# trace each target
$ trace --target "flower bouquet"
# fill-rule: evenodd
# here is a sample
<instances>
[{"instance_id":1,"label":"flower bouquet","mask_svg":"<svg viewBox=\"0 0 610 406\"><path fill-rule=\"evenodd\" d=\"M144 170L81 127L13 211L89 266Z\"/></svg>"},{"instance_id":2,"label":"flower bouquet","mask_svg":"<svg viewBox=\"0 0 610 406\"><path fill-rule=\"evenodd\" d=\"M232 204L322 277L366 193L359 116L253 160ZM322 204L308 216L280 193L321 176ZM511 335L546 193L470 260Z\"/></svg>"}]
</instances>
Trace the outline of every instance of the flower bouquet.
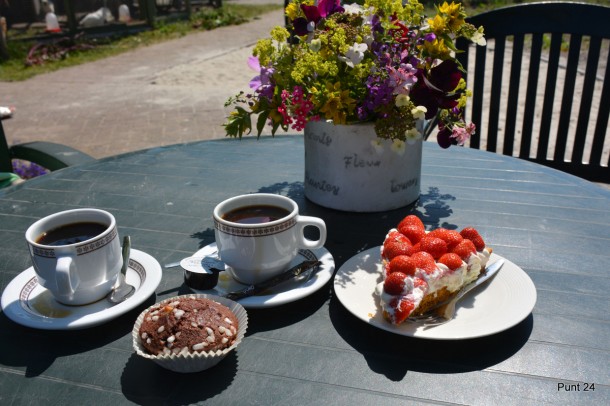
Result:
<instances>
[{"instance_id":1,"label":"flower bouquet","mask_svg":"<svg viewBox=\"0 0 610 406\"><path fill-rule=\"evenodd\" d=\"M234 108L224 125L228 136L239 137L252 131L252 117L257 115L256 128L259 136L268 123L274 135L278 129L301 131L309 121L326 120L338 124L374 122L377 138L391 140L399 146L423 137L416 125L416 120L438 118L438 142L443 148L464 143L475 130L473 124L464 122L463 114L466 100L470 96L456 55L455 40L461 36L481 45L485 43L482 27L478 29L465 21L466 15L460 3L438 5L436 17L427 18L423 15L424 7L415 0L364 0L364 4L340 5L340 0L321 0L315 5L313 0L293 0L286 8L287 28L276 26L271 33L271 38L258 40L248 64L259 73L250 83L251 93L241 93L227 101L226 106Z\"/></svg>"}]
</instances>

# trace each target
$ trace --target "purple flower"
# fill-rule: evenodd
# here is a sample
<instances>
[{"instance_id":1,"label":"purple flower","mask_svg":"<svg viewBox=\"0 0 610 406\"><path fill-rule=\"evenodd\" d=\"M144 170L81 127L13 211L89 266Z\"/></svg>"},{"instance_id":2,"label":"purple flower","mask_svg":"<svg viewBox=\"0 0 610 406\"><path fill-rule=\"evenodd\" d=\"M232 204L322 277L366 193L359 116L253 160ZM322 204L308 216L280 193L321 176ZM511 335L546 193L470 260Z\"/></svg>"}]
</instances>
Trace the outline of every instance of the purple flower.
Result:
<instances>
[{"instance_id":1,"label":"purple flower","mask_svg":"<svg viewBox=\"0 0 610 406\"><path fill-rule=\"evenodd\" d=\"M318 6L319 11L321 16L325 18L326 17L331 15L335 13L342 13L346 10L339 4L341 4L341 0L320 0Z\"/></svg>"},{"instance_id":2,"label":"purple flower","mask_svg":"<svg viewBox=\"0 0 610 406\"><path fill-rule=\"evenodd\" d=\"M274 85L271 79L274 72L274 69L270 67L261 67L258 58L254 56L248 57L248 65L254 70L260 72L260 74L256 76L250 81L249 86L262 96L263 96L269 99L273 98L274 89Z\"/></svg>"},{"instance_id":3,"label":"purple flower","mask_svg":"<svg viewBox=\"0 0 610 406\"><path fill-rule=\"evenodd\" d=\"M357 113L360 120L364 120L375 114L379 115L383 115L382 110L387 106L393 106L394 101L393 94L392 95L394 89L390 84L388 79L382 79L378 76L372 75L367 79L366 86L367 91L362 103L358 108Z\"/></svg>"},{"instance_id":4,"label":"purple flower","mask_svg":"<svg viewBox=\"0 0 610 406\"><path fill-rule=\"evenodd\" d=\"M13 172L23 179L29 179L46 174L50 171L34 163L15 159L12 162Z\"/></svg>"}]
</instances>

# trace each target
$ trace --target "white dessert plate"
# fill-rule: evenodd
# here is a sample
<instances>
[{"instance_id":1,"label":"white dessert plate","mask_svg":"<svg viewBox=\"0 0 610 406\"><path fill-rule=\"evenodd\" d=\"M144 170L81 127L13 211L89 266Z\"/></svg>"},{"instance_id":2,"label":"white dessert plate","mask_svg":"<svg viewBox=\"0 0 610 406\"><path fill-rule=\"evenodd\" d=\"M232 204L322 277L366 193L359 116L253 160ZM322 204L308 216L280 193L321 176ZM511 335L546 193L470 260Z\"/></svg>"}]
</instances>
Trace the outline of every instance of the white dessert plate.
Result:
<instances>
[{"instance_id":1,"label":"white dessert plate","mask_svg":"<svg viewBox=\"0 0 610 406\"><path fill-rule=\"evenodd\" d=\"M300 250L296 258L290 263L289 267L294 266L306 260L318 260L322 263L317 273L308 280L298 279L296 278L282 283L266 291L263 294L247 297L237 301L245 308L268 308L277 306L292 302L308 296L323 287L332 277L335 267L334 259L328 250L323 248L312 250ZM193 292L221 296L229 292L242 289L248 286L234 280L226 270L219 274L219 278L217 286L213 289L209 290L199 290L190 288ZM215 256L217 253L216 243L212 243L193 254L193 257Z\"/></svg>"},{"instance_id":2,"label":"white dessert plate","mask_svg":"<svg viewBox=\"0 0 610 406\"><path fill-rule=\"evenodd\" d=\"M28 327L50 330L74 330L92 327L109 321L129 311L142 303L154 293L161 280L162 273L160 264L151 255L132 248L125 280L136 288L135 293L123 302L113 305L105 298L89 305L77 306L69 306L61 304L54 299L49 291L38 284L34 268L30 267L12 280L4 290L1 300L1 305L4 312L11 320Z\"/></svg>"},{"instance_id":3,"label":"white dessert plate","mask_svg":"<svg viewBox=\"0 0 610 406\"><path fill-rule=\"evenodd\" d=\"M478 287L463 298L458 304L455 318L445 324L434 326L425 326L421 323L407 322L395 326L383 318L378 300L374 293L376 285L382 281L380 247L376 247L359 253L344 263L338 271L334 280L334 288L339 301L356 317L378 328L401 335L428 339L445 340L467 339L487 336L506 330L524 320L531 312L535 304L537 296L535 286L527 274L515 264L508 260L492 280ZM498 255L492 254L490 263L503 258Z\"/></svg>"}]
</instances>

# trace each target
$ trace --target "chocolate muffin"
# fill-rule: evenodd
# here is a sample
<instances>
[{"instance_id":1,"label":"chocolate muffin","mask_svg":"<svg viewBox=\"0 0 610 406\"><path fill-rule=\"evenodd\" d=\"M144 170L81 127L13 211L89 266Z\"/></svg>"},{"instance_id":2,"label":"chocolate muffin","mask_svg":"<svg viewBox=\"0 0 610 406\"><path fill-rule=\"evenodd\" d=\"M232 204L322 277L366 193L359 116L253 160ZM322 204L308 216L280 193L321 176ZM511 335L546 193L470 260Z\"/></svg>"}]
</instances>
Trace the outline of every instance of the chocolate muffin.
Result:
<instances>
[{"instance_id":1,"label":"chocolate muffin","mask_svg":"<svg viewBox=\"0 0 610 406\"><path fill-rule=\"evenodd\" d=\"M139 330L139 336L143 347L152 355L218 351L231 347L237 338L238 321L234 313L227 307L210 299L193 297L181 297L170 301L166 301L155 305L145 314Z\"/></svg>"}]
</instances>

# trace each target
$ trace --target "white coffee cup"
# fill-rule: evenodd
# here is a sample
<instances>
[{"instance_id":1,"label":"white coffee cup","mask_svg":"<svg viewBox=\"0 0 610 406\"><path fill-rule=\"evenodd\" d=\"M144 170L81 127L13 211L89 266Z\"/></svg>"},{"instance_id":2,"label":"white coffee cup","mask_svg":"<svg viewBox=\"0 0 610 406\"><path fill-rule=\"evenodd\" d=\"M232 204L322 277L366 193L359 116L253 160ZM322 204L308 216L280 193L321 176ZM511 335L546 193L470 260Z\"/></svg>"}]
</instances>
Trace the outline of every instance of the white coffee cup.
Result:
<instances>
[{"instance_id":1,"label":"white coffee cup","mask_svg":"<svg viewBox=\"0 0 610 406\"><path fill-rule=\"evenodd\" d=\"M276 194L255 193L253 194L237 196L224 201L216 206L213 213L215 228L215 236L220 259L227 265L227 269L234 278L242 283L253 284L266 280L284 271L297 254L299 249L314 249L322 247L326 240L326 226L323 220L317 217L301 216L297 205L292 199ZM238 209L257 207L270 206L278 208L285 214L281 217L270 221L254 223L242 223L231 219L231 215ZM304 230L308 225L318 228L320 236L317 241L307 239L304 235Z\"/></svg>"},{"instance_id":2,"label":"white coffee cup","mask_svg":"<svg viewBox=\"0 0 610 406\"><path fill-rule=\"evenodd\" d=\"M57 301L69 305L80 305L92 303L106 296L112 289L122 265L122 256L115 218L112 214L99 209L87 208L59 212L40 219L30 226L25 233L38 283L49 291ZM89 238L81 241L75 234L70 235L70 231L76 231L73 227L80 227ZM44 240L64 233L66 237L55 242ZM90 223L98 223L94 228Z\"/></svg>"}]
</instances>

